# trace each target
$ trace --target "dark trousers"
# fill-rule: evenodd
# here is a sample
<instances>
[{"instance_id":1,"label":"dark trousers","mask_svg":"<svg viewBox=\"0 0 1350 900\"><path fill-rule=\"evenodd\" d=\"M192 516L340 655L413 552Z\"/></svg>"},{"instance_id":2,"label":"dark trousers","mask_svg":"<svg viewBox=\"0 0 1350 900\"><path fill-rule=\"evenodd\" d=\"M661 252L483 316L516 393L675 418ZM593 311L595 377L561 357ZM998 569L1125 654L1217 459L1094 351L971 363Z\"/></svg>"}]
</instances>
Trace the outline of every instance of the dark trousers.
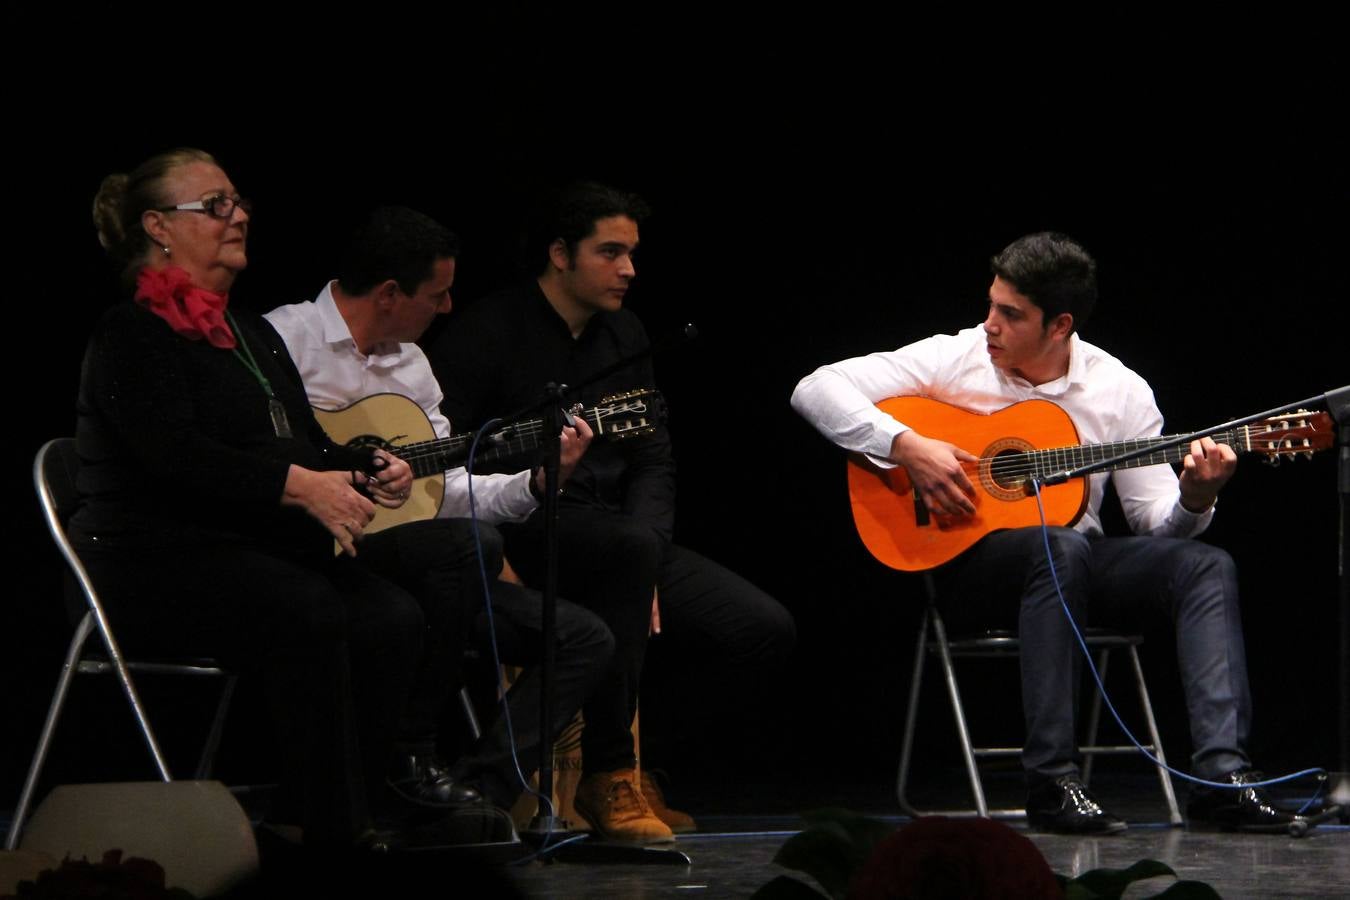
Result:
<instances>
[{"instance_id":1,"label":"dark trousers","mask_svg":"<svg viewBox=\"0 0 1350 900\"><path fill-rule=\"evenodd\" d=\"M1201 777L1215 777L1250 764L1245 752L1252 718L1234 563L1226 552L1194 540L1148 537L1090 538L1068 528L1051 528L1049 537L1054 566L1066 601L1080 627L1090 625L1131 629L1162 616L1171 620L1193 742L1192 770ZM1040 527L1004 531L990 535L939 576L945 602L963 619L1008 617L1008 611L1016 610L1016 626L1022 642L1021 677L1027 737L1022 761L1031 784L1077 771L1076 716L1082 654L1063 611L1051 577Z\"/></svg>"},{"instance_id":2,"label":"dark trousers","mask_svg":"<svg viewBox=\"0 0 1350 900\"><path fill-rule=\"evenodd\" d=\"M392 736L410 685L423 622L418 604L407 594L346 557L305 562L273 556L254 549L218 545L208 548L181 547L160 551L112 551L81 548L81 555L105 603L114 631L128 651L212 656L233 669L261 676L283 759L282 821L287 806L293 803L308 844L349 844L370 822L369 802L382 789Z\"/></svg>"},{"instance_id":3,"label":"dark trousers","mask_svg":"<svg viewBox=\"0 0 1350 900\"><path fill-rule=\"evenodd\" d=\"M483 608L482 583L470 520L464 519L433 519L406 523L363 537L358 546L358 563L380 576L398 585L414 597L422 609L424 623L421 659L417 661L415 682L397 735L402 750L429 756L435 753L437 724L447 701L463 682L462 671L474 621ZM488 580L495 581L501 569L501 538L494 527L482 523L480 531Z\"/></svg>"},{"instance_id":4,"label":"dark trousers","mask_svg":"<svg viewBox=\"0 0 1350 900\"><path fill-rule=\"evenodd\" d=\"M436 725L448 700L463 682L463 659L470 641L488 657L488 621L482 599L482 580L471 522L466 519L435 519L404 524L362 538L357 559L371 570L401 586L419 600L424 616L424 651L418 665L416 681L400 731L400 742L417 753L434 752ZM475 746L454 765L455 775L478 783L496 805L509 809L522 788L512 756L512 734L523 768L533 770L540 740L540 687L537 669L527 668L506 695L512 726L508 735L506 716L498 716ZM554 733L566 726L609 665L614 643L606 624L589 611L560 598L556 607L554 705ZM502 662L533 667L541 653L541 599L538 592L497 580L502 567L502 538L496 527L479 522L479 536Z\"/></svg>"},{"instance_id":5,"label":"dark trousers","mask_svg":"<svg viewBox=\"0 0 1350 900\"><path fill-rule=\"evenodd\" d=\"M696 658L734 669L751 670L779 662L787 656L795 642L795 625L790 614L776 601L744 579L692 551L666 543L650 529L619 513L565 503L560 510L559 557L559 592L596 613L614 634L613 662L582 709L586 724L582 737L583 766L587 774L633 767L636 760L631 731L648 635L653 589L659 588L663 634L687 638L703 652ZM541 514L535 514L524 524L502 528L512 564L529 584L542 583L544 565Z\"/></svg>"},{"instance_id":6,"label":"dark trousers","mask_svg":"<svg viewBox=\"0 0 1350 900\"><path fill-rule=\"evenodd\" d=\"M523 789L521 777L537 768L541 738L541 683L538 665L542 649L542 596L536 591L514 584L499 581L492 585L492 610L499 655L502 663L525 667L506 695L511 729L522 772L517 774L505 715L499 715L487 727L481 740L454 765L454 773L477 785L496 806L509 809ZM555 644L553 686L554 714L550 729L556 739L610 668L615 643L607 626L599 617L580 606L557 597L555 612ZM486 615L479 615L475 634L481 655L490 658L489 620Z\"/></svg>"}]
</instances>

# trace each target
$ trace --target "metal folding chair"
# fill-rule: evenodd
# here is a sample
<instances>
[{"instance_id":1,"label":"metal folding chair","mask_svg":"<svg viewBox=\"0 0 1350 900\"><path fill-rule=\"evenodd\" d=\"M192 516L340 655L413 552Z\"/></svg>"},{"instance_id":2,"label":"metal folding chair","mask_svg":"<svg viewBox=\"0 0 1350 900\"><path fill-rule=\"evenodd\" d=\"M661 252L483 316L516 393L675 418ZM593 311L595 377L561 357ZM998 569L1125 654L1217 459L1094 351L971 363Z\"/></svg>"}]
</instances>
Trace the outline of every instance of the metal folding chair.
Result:
<instances>
[{"instance_id":1,"label":"metal folding chair","mask_svg":"<svg viewBox=\"0 0 1350 900\"><path fill-rule=\"evenodd\" d=\"M222 677L225 682L194 777L200 780L209 776L237 678L209 659L129 660L124 657L112 631L96 591L84 567L68 540L64 526L77 504L76 476L79 466L73 438L58 438L47 442L38 450L33 467L34 482L48 529L80 589L87 608L72 637L41 734L6 838L5 849L15 848L75 674L113 674L118 678L161 781L168 782L173 779L130 673L143 673ZM93 633L100 635L101 645L85 646Z\"/></svg>"},{"instance_id":2,"label":"metal folding chair","mask_svg":"<svg viewBox=\"0 0 1350 900\"><path fill-rule=\"evenodd\" d=\"M897 777L897 796L901 809L911 816L934 815L1016 818L1026 816L1023 808L989 809L977 761L984 758L1019 756L1021 747L974 746L952 661L958 658L999 658L1017 661L1020 655L1020 640L1009 632L989 632L970 638L949 641L943 621L937 610L937 589L931 574L924 574L928 602L918 634L900 762ZM940 661L975 808L918 811L907 798L908 779L917 724L918 703L925 661L930 653ZM1128 653L1150 741L1144 748L1165 764L1165 758L1137 651L1143 637L1090 628L1083 633L1090 652L1094 652L1096 666L1104 681L1112 650L1123 649ZM1137 754L1135 745L1096 745L1102 696L1094 689L1087 727L1087 743L1079 748L1085 759L1082 771L1084 784L1090 783L1093 760L1098 755ZM1158 775L1172 825L1183 824L1169 772L1159 766Z\"/></svg>"}]
</instances>

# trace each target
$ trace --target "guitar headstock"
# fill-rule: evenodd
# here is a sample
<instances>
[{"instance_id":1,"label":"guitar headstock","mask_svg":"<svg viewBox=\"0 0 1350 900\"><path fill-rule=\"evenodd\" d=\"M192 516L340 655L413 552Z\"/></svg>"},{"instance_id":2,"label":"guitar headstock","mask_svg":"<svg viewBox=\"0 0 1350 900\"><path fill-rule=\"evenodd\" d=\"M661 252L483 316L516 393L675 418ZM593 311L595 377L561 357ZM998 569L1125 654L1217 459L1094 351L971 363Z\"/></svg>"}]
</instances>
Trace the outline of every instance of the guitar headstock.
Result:
<instances>
[{"instance_id":1,"label":"guitar headstock","mask_svg":"<svg viewBox=\"0 0 1350 900\"><path fill-rule=\"evenodd\" d=\"M1332 447L1334 438L1333 424L1329 413L1298 410L1268 418L1240 429L1247 451L1264 455L1268 464L1277 465L1282 458L1292 458L1300 454L1310 458L1314 452Z\"/></svg>"},{"instance_id":2,"label":"guitar headstock","mask_svg":"<svg viewBox=\"0 0 1350 900\"><path fill-rule=\"evenodd\" d=\"M639 389L605 397L583 414L598 434L603 434L614 441L652 433L664 419L664 407L660 393L653 389Z\"/></svg>"}]
</instances>

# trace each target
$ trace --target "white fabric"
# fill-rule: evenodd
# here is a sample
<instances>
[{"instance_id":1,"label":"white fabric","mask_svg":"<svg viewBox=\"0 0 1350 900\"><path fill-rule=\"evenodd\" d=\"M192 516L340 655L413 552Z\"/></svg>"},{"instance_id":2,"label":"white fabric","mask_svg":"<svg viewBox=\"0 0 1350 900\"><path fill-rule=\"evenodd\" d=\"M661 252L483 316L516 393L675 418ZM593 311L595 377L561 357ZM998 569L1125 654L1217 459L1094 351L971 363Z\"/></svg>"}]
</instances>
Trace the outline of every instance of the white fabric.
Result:
<instances>
[{"instance_id":1,"label":"white fabric","mask_svg":"<svg viewBox=\"0 0 1350 900\"><path fill-rule=\"evenodd\" d=\"M416 344L392 342L378 345L370 355L361 354L334 300L329 283L314 301L278 307L265 316L283 339L302 377L311 405L321 409L339 409L376 393L396 393L410 398L422 408L439 438L451 435L450 423L440 412L442 393L423 351ZM482 475L474 477L474 490L479 519L491 523L524 519L538 506L529 489L529 471L510 475ZM444 499L438 517L468 517L470 513L466 470L461 467L445 472Z\"/></svg>"},{"instance_id":2,"label":"white fabric","mask_svg":"<svg viewBox=\"0 0 1350 900\"><path fill-rule=\"evenodd\" d=\"M1019 401L1036 398L1053 401L1067 411L1078 430L1081 443L1092 444L1160 435L1163 421L1147 382L1116 359L1073 334L1070 339L1070 364L1065 376L1038 386L994 367L987 352L984 329L978 325L954 335L938 335L889 352L880 352L821 367L799 383L792 396L792 407L837 445L866 454L882 466L896 465L888 459L894 439L910 428L877 409L874 403L893 396L922 395L979 413L991 413ZM1213 507L1199 515L1181 507L1177 476L1167 465L1117 470L1111 473L1126 516L1135 533L1186 538L1202 532L1213 517ZM1099 512L1106 474L1091 475L1089 507L1074 528L1089 535L1103 532Z\"/></svg>"}]
</instances>

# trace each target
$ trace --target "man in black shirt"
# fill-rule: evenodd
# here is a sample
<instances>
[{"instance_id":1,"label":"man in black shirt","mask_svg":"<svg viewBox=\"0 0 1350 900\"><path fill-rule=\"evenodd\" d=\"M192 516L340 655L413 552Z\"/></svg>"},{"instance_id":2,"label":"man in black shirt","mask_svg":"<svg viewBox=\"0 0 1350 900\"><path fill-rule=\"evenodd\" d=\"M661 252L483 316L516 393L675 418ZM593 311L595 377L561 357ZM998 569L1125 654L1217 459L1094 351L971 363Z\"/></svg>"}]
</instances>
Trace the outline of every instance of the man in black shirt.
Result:
<instances>
[{"instance_id":1,"label":"man in black shirt","mask_svg":"<svg viewBox=\"0 0 1350 900\"><path fill-rule=\"evenodd\" d=\"M749 673L784 659L796 640L793 618L780 604L739 576L689 550L673 544L675 471L668 431L659 423L652 434L617 441L597 439L578 465L560 499L559 591L597 612L611 628L616 644L612 673L584 707L583 774L575 806L602 834L627 840L669 840L672 829L693 830L689 816L666 808L649 777L635 774L636 757L630 730L649 629L687 639L737 673ZM575 385L614 362L649 346L643 326L622 302L635 273L632 257L647 208L638 197L588 182L564 189L540 222L535 237L541 269L537 277L472 305L427 351L445 394L441 408L459 430L537 400L548 382ZM509 559L528 583L543 580L542 517L538 512L521 525L503 527ZM611 394L655 386L649 359L645 357L569 397L590 407Z\"/></svg>"}]
</instances>

